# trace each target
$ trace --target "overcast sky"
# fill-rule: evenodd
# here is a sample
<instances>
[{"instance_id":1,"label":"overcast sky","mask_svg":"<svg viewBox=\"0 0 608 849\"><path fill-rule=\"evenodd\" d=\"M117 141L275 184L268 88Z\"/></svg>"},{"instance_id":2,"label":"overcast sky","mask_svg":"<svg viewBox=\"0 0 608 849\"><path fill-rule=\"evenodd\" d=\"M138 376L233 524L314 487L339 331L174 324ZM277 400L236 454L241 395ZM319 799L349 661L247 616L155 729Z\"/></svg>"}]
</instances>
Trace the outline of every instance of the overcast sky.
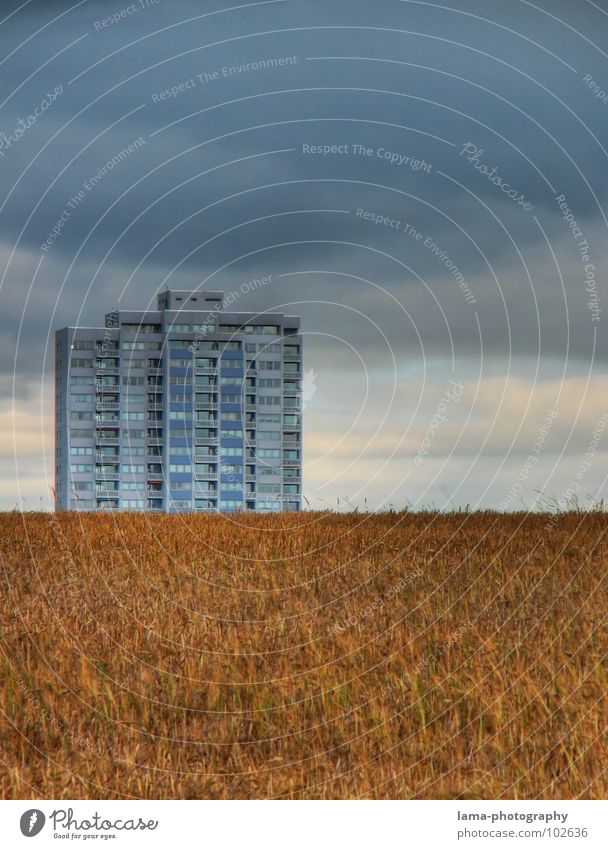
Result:
<instances>
[{"instance_id":1,"label":"overcast sky","mask_svg":"<svg viewBox=\"0 0 608 849\"><path fill-rule=\"evenodd\" d=\"M607 225L608 9L605 2L461 0L445 5L405 0L276 0L231 5L195 0L116 2L30 0L22 4L2 3L0 33L0 506L48 507L53 476L53 333L59 326L99 324L109 309L146 307L164 287L236 290L252 278L272 275L270 284L239 298L238 310L278 309L302 315L306 343L305 492L313 508L344 501L376 508L392 504L510 508L532 507L537 498L603 497L608 447ZM133 151L111 170L103 166L134 142Z\"/></svg>"}]
</instances>

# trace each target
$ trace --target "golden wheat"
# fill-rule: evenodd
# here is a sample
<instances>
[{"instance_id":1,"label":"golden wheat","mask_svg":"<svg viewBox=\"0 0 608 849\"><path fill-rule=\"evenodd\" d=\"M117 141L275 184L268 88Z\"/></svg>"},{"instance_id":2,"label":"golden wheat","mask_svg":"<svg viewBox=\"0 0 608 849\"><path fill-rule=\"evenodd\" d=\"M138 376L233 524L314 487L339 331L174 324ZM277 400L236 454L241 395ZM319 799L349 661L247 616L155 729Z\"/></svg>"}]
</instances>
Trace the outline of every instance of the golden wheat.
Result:
<instances>
[{"instance_id":1,"label":"golden wheat","mask_svg":"<svg viewBox=\"0 0 608 849\"><path fill-rule=\"evenodd\" d=\"M605 798L607 595L604 539L608 520L602 512L539 515L483 513L426 513L338 514L329 512L293 515L0 514L0 565L4 582L0 619L2 648L0 757L0 795L4 798L482 798Z\"/></svg>"}]
</instances>

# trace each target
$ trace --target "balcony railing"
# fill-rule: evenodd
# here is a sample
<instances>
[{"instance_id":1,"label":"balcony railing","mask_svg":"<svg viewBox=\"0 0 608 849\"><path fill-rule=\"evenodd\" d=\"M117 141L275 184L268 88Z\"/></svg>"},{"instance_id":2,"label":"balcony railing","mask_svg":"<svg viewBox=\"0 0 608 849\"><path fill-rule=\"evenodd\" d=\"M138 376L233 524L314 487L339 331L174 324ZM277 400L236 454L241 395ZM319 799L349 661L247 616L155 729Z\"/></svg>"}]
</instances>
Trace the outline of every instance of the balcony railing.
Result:
<instances>
[{"instance_id":1,"label":"balcony railing","mask_svg":"<svg viewBox=\"0 0 608 849\"><path fill-rule=\"evenodd\" d=\"M195 446L217 446L219 443L218 437L195 437Z\"/></svg>"},{"instance_id":2,"label":"balcony railing","mask_svg":"<svg viewBox=\"0 0 608 849\"><path fill-rule=\"evenodd\" d=\"M120 441L118 437L107 437L102 434L96 434L96 443L99 445L115 446L119 446Z\"/></svg>"}]
</instances>

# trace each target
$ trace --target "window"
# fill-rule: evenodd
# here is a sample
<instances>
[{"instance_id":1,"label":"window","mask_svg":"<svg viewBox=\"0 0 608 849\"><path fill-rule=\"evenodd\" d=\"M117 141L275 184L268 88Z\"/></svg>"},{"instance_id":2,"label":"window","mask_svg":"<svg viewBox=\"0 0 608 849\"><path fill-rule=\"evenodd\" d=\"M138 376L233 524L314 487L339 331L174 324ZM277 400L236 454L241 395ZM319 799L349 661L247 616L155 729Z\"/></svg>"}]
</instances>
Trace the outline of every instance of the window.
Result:
<instances>
[{"instance_id":1,"label":"window","mask_svg":"<svg viewBox=\"0 0 608 849\"><path fill-rule=\"evenodd\" d=\"M300 372L300 363L294 362L285 362L283 365L285 372Z\"/></svg>"},{"instance_id":2,"label":"window","mask_svg":"<svg viewBox=\"0 0 608 849\"><path fill-rule=\"evenodd\" d=\"M258 509L266 509L276 511L281 511L281 506L280 502L272 501L258 501L257 504Z\"/></svg>"},{"instance_id":3,"label":"window","mask_svg":"<svg viewBox=\"0 0 608 849\"><path fill-rule=\"evenodd\" d=\"M288 356L299 356L300 350L298 345L287 345L287 343L284 347L284 354Z\"/></svg>"},{"instance_id":4,"label":"window","mask_svg":"<svg viewBox=\"0 0 608 849\"><path fill-rule=\"evenodd\" d=\"M260 483L258 487L258 492L264 494L280 494L280 483L272 484L266 484Z\"/></svg>"},{"instance_id":5,"label":"window","mask_svg":"<svg viewBox=\"0 0 608 849\"><path fill-rule=\"evenodd\" d=\"M72 350L93 350L93 341L78 340L74 340L72 346Z\"/></svg>"},{"instance_id":6,"label":"window","mask_svg":"<svg viewBox=\"0 0 608 849\"><path fill-rule=\"evenodd\" d=\"M145 505L143 499L122 499L122 507L125 509L131 509L140 510L144 509Z\"/></svg>"},{"instance_id":7,"label":"window","mask_svg":"<svg viewBox=\"0 0 608 849\"><path fill-rule=\"evenodd\" d=\"M255 353L257 348L256 344L254 343L246 343L245 346L245 352L248 353Z\"/></svg>"},{"instance_id":8,"label":"window","mask_svg":"<svg viewBox=\"0 0 608 849\"><path fill-rule=\"evenodd\" d=\"M267 370L280 370L282 363L278 360L259 360L259 368Z\"/></svg>"},{"instance_id":9,"label":"window","mask_svg":"<svg viewBox=\"0 0 608 849\"><path fill-rule=\"evenodd\" d=\"M127 454L128 453L129 457L142 456L145 454L145 447L141 446L129 446Z\"/></svg>"},{"instance_id":10,"label":"window","mask_svg":"<svg viewBox=\"0 0 608 849\"><path fill-rule=\"evenodd\" d=\"M144 403L146 400L146 395L140 394L129 393L124 397L127 404L134 403Z\"/></svg>"},{"instance_id":11,"label":"window","mask_svg":"<svg viewBox=\"0 0 608 849\"><path fill-rule=\"evenodd\" d=\"M170 385L183 385L185 386L192 385L192 376L184 376L182 375L178 376L172 375L169 379Z\"/></svg>"},{"instance_id":12,"label":"window","mask_svg":"<svg viewBox=\"0 0 608 849\"><path fill-rule=\"evenodd\" d=\"M259 449L257 452L257 456L261 458L279 458L281 453L279 449Z\"/></svg>"},{"instance_id":13,"label":"window","mask_svg":"<svg viewBox=\"0 0 608 849\"><path fill-rule=\"evenodd\" d=\"M239 359L232 359L222 358L221 363L222 367L239 369L243 367L243 361Z\"/></svg>"},{"instance_id":14,"label":"window","mask_svg":"<svg viewBox=\"0 0 608 849\"><path fill-rule=\"evenodd\" d=\"M280 423L280 413L266 413L266 412L259 415L258 420L259 424Z\"/></svg>"},{"instance_id":15,"label":"window","mask_svg":"<svg viewBox=\"0 0 608 849\"><path fill-rule=\"evenodd\" d=\"M287 460L298 460L299 458L299 451L297 450L285 450L284 453L284 459Z\"/></svg>"},{"instance_id":16,"label":"window","mask_svg":"<svg viewBox=\"0 0 608 849\"><path fill-rule=\"evenodd\" d=\"M142 341L134 342L136 341L124 341L121 346L123 350L128 351L144 351L146 347L146 343Z\"/></svg>"},{"instance_id":17,"label":"window","mask_svg":"<svg viewBox=\"0 0 608 849\"><path fill-rule=\"evenodd\" d=\"M208 358L196 358L196 368L202 368L211 369L216 367L217 361L216 359Z\"/></svg>"},{"instance_id":18,"label":"window","mask_svg":"<svg viewBox=\"0 0 608 849\"><path fill-rule=\"evenodd\" d=\"M70 381L70 386L92 386L94 383L94 378L91 376L71 376Z\"/></svg>"},{"instance_id":19,"label":"window","mask_svg":"<svg viewBox=\"0 0 608 849\"><path fill-rule=\"evenodd\" d=\"M299 423L299 416L294 414L286 414L283 418L284 425L289 426L297 426Z\"/></svg>"},{"instance_id":20,"label":"window","mask_svg":"<svg viewBox=\"0 0 608 849\"><path fill-rule=\"evenodd\" d=\"M71 420L74 421L78 420L81 421L85 420L88 421L93 421L93 411L71 411Z\"/></svg>"},{"instance_id":21,"label":"window","mask_svg":"<svg viewBox=\"0 0 608 849\"><path fill-rule=\"evenodd\" d=\"M170 464L169 470L173 473L192 473L192 468L191 464Z\"/></svg>"},{"instance_id":22,"label":"window","mask_svg":"<svg viewBox=\"0 0 608 849\"><path fill-rule=\"evenodd\" d=\"M145 418L145 412L136 412L122 411L122 419L132 421L143 421Z\"/></svg>"},{"instance_id":23,"label":"window","mask_svg":"<svg viewBox=\"0 0 608 849\"><path fill-rule=\"evenodd\" d=\"M198 477L203 477L207 475L213 475L217 474L217 466L214 464L205 463L201 464L195 464L195 475Z\"/></svg>"},{"instance_id":24,"label":"window","mask_svg":"<svg viewBox=\"0 0 608 849\"><path fill-rule=\"evenodd\" d=\"M70 429L70 438L76 438L87 439L93 437L93 429L80 429L76 428L74 429Z\"/></svg>"},{"instance_id":25,"label":"window","mask_svg":"<svg viewBox=\"0 0 608 849\"><path fill-rule=\"evenodd\" d=\"M71 485L74 491L84 491L93 489L93 481L73 481Z\"/></svg>"},{"instance_id":26,"label":"window","mask_svg":"<svg viewBox=\"0 0 608 849\"><path fill-rule=\"evenodd\" d=\"M127 439L144 439L146 436L146 431L142 429L122 429L122 436Z\"/></svg>"},{"instance_id":27,"label":"window","mask_svg":"<svg viewBox=\"0 0 608 849\"><path fill-rule=\"evenodd\" d=\"M271 395L267 396L259 396L258 403L263 406L271 405L273 406L281 404L281 395Z\"/></svg>"},{"instance_id":28,"label":"window","mask_svg":"<svg viewBox=\"0 0 608 849\"><path fill-rule=\"evenodd\" d=\"M195 509L215 509L215 502L208 499L195 499Z\"/></svg>"},{"instance_id":29,"label":"window","mask_svg":"<svg viewBox=\"0 0 608 849\"><path fill-rule=\"evenodd\" d=\"M222 421L240 421L241 417L241 412L222 412Z\"/></svg>"},{"instance_id":30,"label":"window","mask_svg":"<svg viewBox=\"0 0 608 849\"><path fill-rule=\"evenodd\" d=\"M231 438L242 438L243 434L243 431L239 429L221 428L221 436Z\"/></svg>"},{"instance_id":31,"label":"window","mask_svg":"<svg viewBox=\"0 0 608 849\"><path fill-rule=\"evenodd\" d=\"M145 465L135 465L127 464L125 465L121 465L121 472L124 474L143 474L145 471Z\"/></svg>"},{"instance_id":32,"label":"window","mask_svg":"<svg viewBox=\"0 0 608 849\"><path fill-rule=\"evenodd\" d=\"M220 450L220 456L227 456L242 457L242 447L226 447L222 446Z\"/></svg>"},{"instance_id":33,"label":"window","mask_svg":"<svg viewBox=\"0 0 608 849\"><path fill-rule=\"evenodd\" d=\"M188 323L175 323L169 328L169 332L186 333L190 333L193 327Z\"/></svg>"},{"instance_id":34,"label":"window","mask_svg":"<svg viewBox=\"0 0 608 849\"><path fill-rule=\"evenodd\" d=\"M144 368L147 362L143 359L131 359L126 361L125 365L126 365L128 369Z\"/></svg>"},{"instance_id":35,"label":"window","mask_svg":"<svg viewBox=\"0 0 608 849\"><path fill-rule=\"evenodd\" d=\"M71 403L80 404L88 404L92 403L93 396L90 394L70 394L70 399Z\"/></svg>"},{"instance_id":36,"label":"window","mask_svg":"<svg viewBox=\"0 0 608 849\"><path fill-rule=\"evenodd\" d=\"M283 489L284 493L287 494L298 494L299 492L299 486L296 484L284 484Z\"/></svg>"},{"instance_id":37,"label":"window","mask_svg":"<svg viewBox=\"0 0 608 849\"><path fill-rule=\"evenodd\" d=\"M242 507L242 500L235 500L227 499L229 500L222 499L220 503L222 509L236 509Z\"/></svg>"},{"instance_id":38,"label":"window","mask_svg":"<svg viewBox=\"0 0 608 849\"><path fill-rule=\"evenodd\" d=\"M93 359L75 358L71 358L71 368L93 368Z\"/></svg>"},{"instance_id":39,"label":"window","mask_svg":"<svg viewBox=\"0 0 608 849\"><path fill-rule=\"evenodd\" d=\"M258 438L261 440L271 440L276 441L280 440L281 436L281 432L277 430L278 431L258 431Z\"/></svg>"},{"instance_id":40,"label":"window","mask_svg":"<svg viewBox=\"0 0 608 849\"><path fill-rule=\"evenodd\" d=\"M140 324L136 323L124 322L121 326L123 330L131 331L135 330L141 333L160 333L162 329L160 324Z\"/></svg>"},{"instance_id":41,"label":"window","mask_svg":"<svg viewBox=\"0 0 608 849\"><path fill-rule=\"evenodd\" d=\"M176 358L171 358L170 363L171 367L188 368L192 366L192 359Z\"/></svg>"},{"instance_id":42,"label":"window","mask_svg":"<svg viewBox=\"0 0 608 849\"><path fill-rule=\"evenodd\" d=\"M121 489L129 491L135 490L137 491L146 486L144 482L136 482L130 481L132 482L124 482Z\"/></svg>"},{"instance_id":43,"label":"window","mask_svg":"<svg viewBox=\"0 0 608 849\"><path fill-rule=\"evenodd\" d=\"M70 467L71 473L92 473L94 467L90 464L72 463Z\"/></svg>"},{"instance_id":44,"label":"window","mask_svg":"<svg viewBox=\"0 0 608 849\"><path fill-rule=\"evenodd\" d=\"M191 456L191 448L187 446L170 446L170 456Z\"/></svg>"},{"instance_id":45,"label":"window","mask_svg":"<svg viewBox=\"0 0 608 849\"><path fill-rule=\"evenodd\" d=\"M243 380L242 382L242 377L220 377L220 385L225 385L242 386Z\"/></svg>"},{"instance_id":46,"label":"window","mask_svg":"<svg viewBox=\"0 0 608 849\"><path fill-rule=\"evenodd\" d=\"M141 386L145 385L145 376L130 376L128 377L123 377L122 381L123 385L130 386Z\"/></svg>"},{"instance_id":47,"label":"window","mask_svg":"<svg viewBox=\"0 0 608 849\"><path fill-rule=\"evenodd\" d=\"M170 487L171 491L188 491L192 489L192 485L190 481L172 481Z\"/></svg>"},{"instance_id":48,"label":"window","mask_svg":"<svg viewBox=\"0 0 608 849\"><path fill-rule=\"evenodd\" d=\"M281 384L280 378L259 378L259 388L276 388L274 389L280 388Z\"/></svg>"},{"instance_id":49,"label":"window","mask_svg":"<svg viewBox=\"0 0 608 849\"><path fill-rule=\"evenodd\" d=\"M190 348L191 344L188 340L177 340L171 339L168 344L171 349L180 350L186 350Z\"/></svg>"},{"instance_id":50,"label":"window","mask_svg":"<svg viewBox=\"0 0 608 849\"><path fill-rule=\"evenodd\" d=\"M221 474L225 475L238 474L242 474L243 470L243 466L238 464L222 464L220 467Z\"/></svg>"}]
</instances>

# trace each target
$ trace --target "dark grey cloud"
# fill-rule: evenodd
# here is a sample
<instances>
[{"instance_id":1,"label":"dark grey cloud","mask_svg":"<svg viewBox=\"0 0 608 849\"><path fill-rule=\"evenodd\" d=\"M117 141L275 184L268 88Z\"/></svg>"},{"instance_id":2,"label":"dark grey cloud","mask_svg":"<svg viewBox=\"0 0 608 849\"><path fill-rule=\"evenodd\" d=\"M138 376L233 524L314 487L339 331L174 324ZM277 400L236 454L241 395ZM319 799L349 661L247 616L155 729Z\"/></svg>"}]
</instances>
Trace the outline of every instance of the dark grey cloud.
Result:
<instances>
[{"instance_id":1,"label":"dark grey cloud","mask_svg":"<svg viewBox=\"0 0 608 849\"><path fill-rule=\"evenodd\" d=\"M509 369L509 357L519 358L532 376L539 361L583 373L592 359L604 364L608 353L604 322L591 322L584 264L554 196L563 194L588 242L600 303L608 303L603 271L606 266L605 104L584 80L586 75L608 90L607 14L591 3L506 4L459 0L451 9L426 3L371 4L362 0L246 4L223 12L219 3L74 3L33 0L0 25L0 132L10 137L53 89L62 89L50 108L13 143L0 149L1 363L0 393L9 396L13 369L24 386L42 381L51 363L45 344L55 327L78 322L94 325L119 301L127 307L150 302L162 283L231 289L253 275L273 274L273 285L241 302L244 309L264 309L294 301L311 335L311 363L337 354L329 333L356 347L371 368L386 367L386 347L373 323L382 329L402 369L421 369L430 361L466 363L471 374L479 366ZM467 142L484 152L477 158L533 205L526 211L460 153ZM84 196L46 255L40 248L70 201L84 187ZM429 162L429 173L376 156L379 149ZM302 145L348 145L349 155L304 155ZM400 222L400 228L374 224L356 216L359 208ZM295 63L253 70L246 63L296 56ZM138 149L111 168L106 164L140 138ZM403 232L408 224L422 234L420 242ZM355 144L372 150L370 157L353 153ZM101 26L99 21L123 13L116 23ZM4 4L4 18L19 5ZM159 95L180 85L175 97Z\"/></svg>"}]
</instances>

